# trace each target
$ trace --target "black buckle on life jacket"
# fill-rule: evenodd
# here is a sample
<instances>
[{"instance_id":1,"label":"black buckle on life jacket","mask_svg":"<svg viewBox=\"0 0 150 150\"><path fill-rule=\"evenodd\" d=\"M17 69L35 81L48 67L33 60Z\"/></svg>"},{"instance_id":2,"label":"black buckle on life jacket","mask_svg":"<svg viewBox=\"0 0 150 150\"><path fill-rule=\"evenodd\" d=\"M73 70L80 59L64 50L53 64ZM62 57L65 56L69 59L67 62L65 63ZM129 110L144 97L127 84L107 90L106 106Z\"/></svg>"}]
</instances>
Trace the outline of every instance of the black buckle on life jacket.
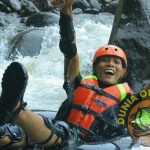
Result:
<instances>
[{"instance_id":1,"label":"black buckle on life jacket","mask_svg":"<svg viewBox=\"0 0 150 150\"><path fill-rule=\"evenodd\" d=\"M105 117L102 117L103 115L96 112L88 108L87 106L83 105L72 104L72 107L76 109L81 111L86 114L90 114L96 117L96 118L100 118L102 119L100 120L105 120L101 118L103 118Z\"/></svg>"},{"instance_id":2,"label":"black buckle on life jacket","mask_svg":"<svg viewBox=\"0 0 150 150\"><path fill-rule=\"evenodd\" d=\"M87 109L89 108L84 105L81 105L81 110L86 113L87 113L89 109Z\"/></svg>"},{"instance_id":3,"label":"black buckle on life jacket","mask_svg":"<svg viewBox=\"0 0 150 150\"><path fill-rule=\"evenodd\" d=\"M118 127L119 125L117 123L106 117L101 113L98 113L90 109L84 105L82 105L72 104L72 108L74 108L81 111L86 114L90 114L96 117L94 118L100 121L104 121L104 122L113 126Z\"/></svg>"}]
</instances>

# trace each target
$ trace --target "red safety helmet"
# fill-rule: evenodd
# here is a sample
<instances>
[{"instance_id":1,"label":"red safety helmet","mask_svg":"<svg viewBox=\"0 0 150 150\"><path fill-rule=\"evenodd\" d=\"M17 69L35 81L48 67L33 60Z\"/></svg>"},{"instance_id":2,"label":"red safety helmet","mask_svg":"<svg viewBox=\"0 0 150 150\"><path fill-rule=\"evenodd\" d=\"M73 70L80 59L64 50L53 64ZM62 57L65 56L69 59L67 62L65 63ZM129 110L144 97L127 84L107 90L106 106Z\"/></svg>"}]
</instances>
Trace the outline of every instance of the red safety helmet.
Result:
<instances>
[{"instance_id":1,"label":"red safety helmet","mask_svg":"<svg viewBox=\"0 0 150 150\"><path fill-rule=\"evenodd\" d=\"M127 60L126 55L123 50L119 47L114 45L108 45L100 47L96 52L95 52L93 60L93 62L94 64L97 59L98 58L102 56L110 55L113 56L117 56L121 58L124 62L125 64L126 69L127 67Z\"/></svg>"}]
</instances>

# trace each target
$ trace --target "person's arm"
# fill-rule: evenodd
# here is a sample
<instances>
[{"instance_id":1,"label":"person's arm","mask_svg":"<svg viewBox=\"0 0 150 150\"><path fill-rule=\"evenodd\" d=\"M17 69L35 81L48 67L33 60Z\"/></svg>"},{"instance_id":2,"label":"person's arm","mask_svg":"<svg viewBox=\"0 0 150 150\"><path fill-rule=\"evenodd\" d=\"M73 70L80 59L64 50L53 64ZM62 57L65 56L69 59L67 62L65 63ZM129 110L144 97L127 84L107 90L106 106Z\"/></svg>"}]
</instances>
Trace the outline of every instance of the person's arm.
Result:
<instances>
[{"instance_id":1,"label":"person's arm","mask_svg":"<svg viewBox=\"0 0 150 150\"><path fill-rule=\"evenodd\" d=\"M74 80L77 76L79 73L79 57L77 53L76 42L75 30L74 30L72 14L72 5L67 6L69 7L65 7L61 8L60 13L60 19L59 23L60 27L60 42L59 44L61 52L64 54L64 80L66 81L68 80L70 82L74 81ZM67 0L66 3L67 3L73 0Z\"/></svg>"}]
</instances>

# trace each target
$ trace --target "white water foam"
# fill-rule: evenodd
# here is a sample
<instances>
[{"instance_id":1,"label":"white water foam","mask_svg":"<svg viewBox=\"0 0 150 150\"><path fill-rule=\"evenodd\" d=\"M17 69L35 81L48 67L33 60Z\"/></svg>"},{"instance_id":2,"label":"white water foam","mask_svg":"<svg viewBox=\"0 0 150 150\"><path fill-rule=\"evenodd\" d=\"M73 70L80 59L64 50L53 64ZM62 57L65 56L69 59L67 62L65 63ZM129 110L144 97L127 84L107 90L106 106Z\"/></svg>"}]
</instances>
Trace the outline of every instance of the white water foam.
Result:
<instances>
[{"instance_id":1,"label":"white water foam","mask_svg":"<svg viewBox=\"0 0 150 150\"><path fill-rule=\"evenodd\" d=\"M30 109L53 110L58 110L60 105L66 97L65 91L62 89L63 81L63 63L64 58L62 54L59 50L59 25L44 27L45 31L45 35L43 38L42 46L40 55L32 58L30 57L24 57L20 56L16 61L23 63L27 69L29 76L29 80L26 92L24 98L28 102L28 106ZM81 66L81 71L84 75L91 72L92 59L94 51L100 46L104 44L107 44L111 30L112 26L113 19L114 15L104 13L99 15L74 15L74 23L77 36L77 42L78 52L80 56ZM0 57L1 61L0 66L0 79L4 71L7 66L12 61L7 61L4 59L6 55L9 48L9 43L18 32L19 28L26 30L27 28L20 24L20 26L15 24L11 24L6 27L0 29L0 32L3 38L1 38L0 43Z\"/></svg>"}]
</instances>

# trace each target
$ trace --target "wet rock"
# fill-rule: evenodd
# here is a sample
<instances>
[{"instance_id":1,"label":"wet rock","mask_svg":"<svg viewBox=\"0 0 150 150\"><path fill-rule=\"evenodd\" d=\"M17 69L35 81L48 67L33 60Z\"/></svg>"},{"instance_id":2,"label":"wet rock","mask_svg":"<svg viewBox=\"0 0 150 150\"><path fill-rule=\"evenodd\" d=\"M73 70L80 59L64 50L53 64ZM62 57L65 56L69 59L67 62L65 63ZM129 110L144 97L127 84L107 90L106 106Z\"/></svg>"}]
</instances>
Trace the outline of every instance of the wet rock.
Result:
<instances>
[{"instance_id":1,"label":"wet rock","mask_svg":"<svg viewBox=\"0 0 150 150\"><path fill-rule=\"evenodd\" d=\"M79 8L77 8L73 10L73 14L79 14L83 13L83 10Z\"/></svg>"},{"instance_id":2,"label":"wet rock","mask_svg":"<svg viewBox=\"0 0 150 150\"><path fill-rule=\"evenodd\" d=\"M32 57L35 56L39 55L40 54L41 44L41 43L43 39L44 33L44 29L33 29L35 30L30 30L22 32L15 37L12 41L10 48L10 50L7 56L7 59L10 60L10 59L12 60L16 59L18 55L22 55L23 57L28 56Z\"/></svg>"},{"instance_id":3,"label":"wet rock","mask_svg":"<svg viewBox=\"0 0 150 150\"><path fill-rule=\"evenodd\" d=\"M51 5L51 1L47 0L33 0L33 2L39 10L44 11L49 11L49 8L50 10L52 6Z\"/></svg>"},{"instance_id":4,"label":"wet rock","mask_svg":"<svg viewBox=\"0 0 150 150\"><path fill-rule=\"evenodd\" d=\"M7 5L0 1L0 11L2 12L6 12L7 13L11 12L11 10Z\"/></svg>"},{"instance_id":5,"label":"wet rock","mask_svg":"<svg viewBox=\"0 0 150 150\"><path fill-rule=\"evenodd\" d=\"M99 10L94 8L88 8L84 10L84 13L93 14L98 14L99 12Z\"/></svg>"},{"instance_id":6,"label":"wet rock","mask_svg":"<svg viewBox=\"0 0 150 150\"><path fill-rule=\"evenodd\" d=\"M85 0L76 0L73 6L73 9L78 8L79 8L83 10L88 9L86 8L90 8L90 4Z\"/></svg>"},{"instance_id":7,"label":"wet rock","mask_svg":"<svg viewBox=\"0 0 150 150\"><path fill-rule=\"evenodd\" d=\"M12 11L13 11L17 12L21 10L21 2L18 0L3 0L3 1L6 5L12 9Z\"/></svg>"},{"instance_id":8,"label":"wet rock","mask_svg":"<svg viewBox=\"0 0 150 150\"><path fill-rule=\"evenodd\" d=\"M27 19L26 24L27 26L31 26L40 27L51 25L58 24L59 20L59 15L52 13L43 12L41 13L36 13L32 15Z\"/></svg>"},{"instance_id":9,"label":"wet rock","mask_svg":"<svg viewBox=\"0 0 150 150\"><path fill-rule=\"evenodd\" d=\"M150 41L149 43L150 35L150 22L149 18L150 10L148 9L150 5L150 1L148 0L120 0L120 7L121 8L117 9L117 14L116 14L112 32L111 35L109 43L118 45L124 49L127 55L129 61L128 70L128 75L127 77L129 81L132 85L135 90L137 91L141 88L143 84L147 82L147 80L150 80Z\"/></svg>"},{"instance_id":10,"label":"wet rock","mask_svg":"<svg viewBox=\"0 0 150 150\"><path fill-rule=\"evenodd\" d=\"M115 14L116 10L118 6L119 0L113 0L115 1L110 1L107 3L106 3L105 7L105 11L109 12L113 14Z\"/></svg>"},{"instance_id":11,"label":"wet rock","mask_svg":"<svg viewBox=\"0 0 150 150\"><path fill-rule=\"evenodd\" d=\"M53 7L50 0L1 0L0 4L2 11L8 11L7 8L10 8L11 12L18 12L19 15L24 16L28 16L33 14L34 13L41 11L41 12L45 12L49 11L55 13L59 12L58 11L58 9L54 8ZM118 0L109 0L111 1L105 0L76 0L73 6L73 9L78 9L82 10L83 13L86 13L97 14L97 12L102 12L106 11L110 12L114 12L116 5L115 5ZM78 12L79 14L79 11ZM80 12L81 14L81 11Z\"/></svg>"},{"instance_id":12,"label":"wet rock","mask_svg":"<svg viewBox=\"0 0 150 150\"><path fill-rule=\"evenodd\" d=\"M98 0L90 0L89 2L92 8L96 9L100 11L102 10L102 4L98 2L100 1Z\"/></svg>"},{"instance_id":13,"label":"wet rock","mask_svg":"<svg viewBox=\"0 0 150 150\"><path fill-rule=\"evenodd\" d=\"M38 8L35 6L33 2L27 0L24 0L23 4L22 2L22 9L20 13L21 16L28 16L33 14L39 12Z\"/></svg>"},{"instance_id":14,"label":"wet rock","mask_svg":"<svg viewBox=\"0 0 150 150\"><path fill-rule=\"evenodd\" d=\"M84 13L95 14L99 14L97 13L102 12L103 8L102 4L97 0L79 0L75 1L75 2L73 6L73 9L79 8L84 11L82 12Z\"/></svg>"}]
</instances>

